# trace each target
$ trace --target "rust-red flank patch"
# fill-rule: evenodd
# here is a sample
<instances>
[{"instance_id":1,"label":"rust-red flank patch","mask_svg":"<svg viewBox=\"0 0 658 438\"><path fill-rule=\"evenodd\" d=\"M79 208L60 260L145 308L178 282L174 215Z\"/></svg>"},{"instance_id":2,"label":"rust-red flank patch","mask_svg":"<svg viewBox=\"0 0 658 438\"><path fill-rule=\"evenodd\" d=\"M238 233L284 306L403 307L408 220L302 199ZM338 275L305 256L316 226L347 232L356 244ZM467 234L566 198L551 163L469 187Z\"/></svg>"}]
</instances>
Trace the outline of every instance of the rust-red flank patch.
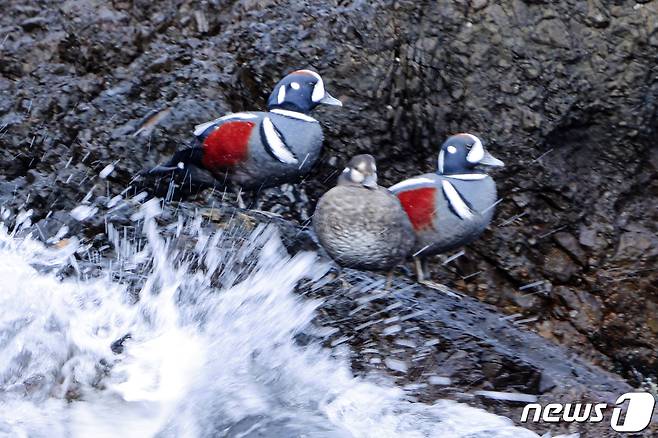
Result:
<instances>
[{"instance_id":1,"label":"rust-red flank patch","mask_svg":"<svg viewBox=\"0 0 658 438\"><path fill-rule=\"evenodd\" d=\"M415 230L420 230L426 228L433 227L433 219L435 212L436 188L430 187L428 188L421 188L402 192L397 195Z\"/></svg>"},{"instance_id":2,"label":"rust-red flank patch","mask_svg":"<svg viewBox=\"0 0 658 438\"><path fill-rule=\"evenodd\" d=\"M248 145L251 132L255 124L248 121L230 121L224 123L208 135L203 144L204 151L202 163L205 167L211 170L217 168L233 166L248 159Z\"/></svg>"}]
</instances>

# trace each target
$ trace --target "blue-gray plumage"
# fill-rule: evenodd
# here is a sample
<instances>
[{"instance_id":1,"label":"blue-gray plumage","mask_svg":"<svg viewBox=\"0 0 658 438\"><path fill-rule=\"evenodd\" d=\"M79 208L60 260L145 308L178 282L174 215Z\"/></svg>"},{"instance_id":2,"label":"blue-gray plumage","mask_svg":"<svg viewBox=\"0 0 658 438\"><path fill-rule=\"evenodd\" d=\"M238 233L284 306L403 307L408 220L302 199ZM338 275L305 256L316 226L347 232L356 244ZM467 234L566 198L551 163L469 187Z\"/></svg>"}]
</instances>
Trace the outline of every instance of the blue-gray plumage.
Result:
<instances>
[{"instance_id":1,"label":"blue-gray plumage","mask_svg":"<svg viewBox=\"0 0 658 438\"><path fill-rule=\"evenodd\" d=\"M503 166L503 162L495 158L485 150L480 139L470 134L458 134L447 139L440 148L437 172L418 176L403 181L388 189L397 196L410 219L416 235L416 245L413 251L415 256L424 257L456 249L473 241L483 232L492 220L497 199L496 187L492 178L482 171L477 170L477 166Z\"/></svg>"},{"instance_id":2,"label":"blue-gray plumage","mask_svg":"<svg viewBox=\"0 0 658 438\"><path fill-rule=\"evenodd\" d=\"M320 198L313 217L313 225L320 242L332 258L341 265L367 269L390 269L404 260L412 249L414 242L413 229L397 198L386 189L378 185L374 158L370 155L359 155L352 158L339 178L337 186L331 189Z\"/></svg>"},{"instance_id":3,"label":"blue-gray plumage","mask_svg":"<svg viewBox=\"0 0 658 438\"><path fill-rule=\"evenodd\" d=\"M323 81L317 73L309 70L298 70L284 77L275 87L268 101L268 112L246 112L230 114L195 127L194 134L200 145L179 151L166 163L151 169L148 173L189 172L195 167L205 169L220 181L227 179L245 188L268 187L295 180L307 173L319 157L324 139L319 122L307 114L319 104L341 105L340 101L332 97L325 91Z\"/></svg>"}]
</instances>

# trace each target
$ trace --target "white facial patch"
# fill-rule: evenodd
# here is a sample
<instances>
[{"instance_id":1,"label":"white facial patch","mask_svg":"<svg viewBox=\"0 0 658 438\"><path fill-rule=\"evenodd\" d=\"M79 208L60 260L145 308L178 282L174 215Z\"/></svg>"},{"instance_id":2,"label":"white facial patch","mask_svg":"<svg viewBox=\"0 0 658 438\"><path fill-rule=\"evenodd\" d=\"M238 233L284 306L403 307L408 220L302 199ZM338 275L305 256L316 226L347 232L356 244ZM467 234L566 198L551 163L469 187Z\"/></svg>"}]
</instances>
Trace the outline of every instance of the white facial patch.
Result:
<instances>
[{"instance_id":1,"label":"white facial patch","mask_svg":"<svg viewBox=\"0 0 658 438\"><path fill-rule=\"evenodd\" d=\"M449 181L443 180L442 185L443 191L450 205L455 212L460 218L464 220L468 220L473 217L473 213L463 199L459 193Z\"/></svg>"},{"instance_id":2,"label":"white facial patch","mask_svg":"<svg viewBox=\"0 0 658 438\"><path fill-rule=\"evenodd\" d=\"M278 104L282 104L284 102L286 94L285 86L283 85L281 85L278 92L277 99Z\"/></svg>"},{"instance_id":3,"label":"white facial patch","mask_svg":"<svg viewBox=\"0 0 658 438\"><path fill-rule=\"evenodd\" d=\"M300 88L300 84L296 82L292 82L290 85L292 89L297 90L301 89Z\"/></svg>"},{"instance_id":4,"label":"white facial patch","mask_svg":"<svg viewBox=\"0 0 658 438\"><path fill-rule=\"evenodd\" d=\"M287 164L295 164L299 161L297 159L288 148L279 135L269 117L265 117L262 123L263 131L265 135L265 146L269 148L270 152L281 162Z\"/></svg>"},{"instance_id":5,"label":"white facial patch","mask_svg":"<svg viewBox=\"0 0 658 438\"><path fill-rule=\"evenodd\" d=\"M361 172L356 169L350 169L350 180L356 183L360 183L364 181L365 177L364 176Z\"/></svg>"},{"instance_id":6,"label":"white facial patch","mask_svg":"<svg viewBox=\"0 0 658 438\"><path fill-rule=\"evenodd\" d=\"M447 151L451 154L453 154L457 152L457 148L455 146L451 145L447 147Z\"/></svg>"},{"instance_id":7,"label":"white facial patch","mask_svg":"<svg viewBox=\"0 0 658 438\"><path fill-rule=\"evenodd\" d=\"M484 148L482 143L480 139L474 135L468 134L461 134L467 136L472 139L474 143L470 151L467 156L467 161L471 163L477 163L484 158Z\"/></svg>"},{"instance_id":8,"label":"white facial patch","mask_svg":"<svg viewBox=\"0 0 658 438\"><path fill-rule=\"evenodd\" d=\"M315 77L317 81L315 83L311 98L313 102L319 102L325 95L325 90L324 86L323 81L319 74L310 70L301 70Z\"/></svg>"}]
</instances>

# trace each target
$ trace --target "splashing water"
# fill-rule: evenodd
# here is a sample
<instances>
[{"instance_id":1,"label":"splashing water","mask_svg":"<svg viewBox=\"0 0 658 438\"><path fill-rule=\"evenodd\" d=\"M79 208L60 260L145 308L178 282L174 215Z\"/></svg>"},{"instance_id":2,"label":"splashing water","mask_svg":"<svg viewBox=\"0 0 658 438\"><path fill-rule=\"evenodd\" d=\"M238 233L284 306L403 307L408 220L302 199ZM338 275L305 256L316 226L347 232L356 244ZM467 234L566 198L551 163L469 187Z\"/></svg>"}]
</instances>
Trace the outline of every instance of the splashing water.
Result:
<instances>
[{"instance_id":1,"label":"splashing water","mask_svg":"<svg viewBox=\"0 0 658 438\"><path fill-rule=\"evenodd\" d=\"M28 237L17 237L4 226L0 227L0 275L3 280L0 308L0 436L15 437L125 437L375 437L537 437L533 432L513 426L511 420L447 400L430 405L408 401L402 389L353 377L347 361L315 344L300 346L294 336L310 328L318 302L302 298L293 291L300 280L318 280L328 268L308 252L290 257L281 245L274 227L258 227L241 240L225 229L206 234L199 220L171 225L178 237L184 229L195 238L186 250L173 239L165 239L153 220L158 208L146 203L138 220L143 220L143 246L109 227L108 234L115 247L116 259L95 278L62 275L75 264L74 254L83 250L74 238L48 247ZM136 295L128 278L137 279L139 300Z\"/></svg>"}]
</instances>

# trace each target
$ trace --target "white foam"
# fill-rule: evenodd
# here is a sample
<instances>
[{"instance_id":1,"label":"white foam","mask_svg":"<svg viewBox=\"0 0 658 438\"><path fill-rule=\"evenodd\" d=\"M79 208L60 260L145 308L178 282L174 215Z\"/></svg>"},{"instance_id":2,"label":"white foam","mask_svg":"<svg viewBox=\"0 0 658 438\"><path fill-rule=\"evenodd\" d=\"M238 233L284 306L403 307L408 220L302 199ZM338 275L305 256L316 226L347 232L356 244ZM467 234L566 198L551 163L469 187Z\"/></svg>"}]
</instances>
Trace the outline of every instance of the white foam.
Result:
<instances>
[{"instance_id":1,"label":"white foam","mask_svg":"<svg viewBox=\"0 0 658 438\"><path fill-rule=\"evenodd\" d=\"M538 437L505 418L451 401L440 401L431 405L409 401L401 387L354 377L347 358L313 344L300 346L294 337L311 326L319 302L303 298L292 291L301 278L319 279L328 269L311 252L288 256L273 228L258 226L246 240L229 251L222 249L226 231L208 234L197 219L181 226L200 243L185 256L173 249L173 245L161 237L153 219L159 213L158 200L144 203L139 220L144 222L144 239L140 243L108 224L108 236L115 246L116 258L98 279L73 278L61 281L57 274L69 265L76 241L64 248L48 247L33 240L13 238L4 226L0 226L0 274L4 281L0 302L0 389L0 436L99 437L196 437L261 435L283 437L305 435L317 437L475 437ZM119 277L142 272L144 277L137 304ZM113 354L109 345L128 334L121 354ZM403 362L388 358L385 365L403 373L407 366ZM193 270L189 256L197 257ZM170 224L178 230L181 221Z\"/></svg>"},{"instance_id":2,"label":"white foam","mask_svg":"<svg viewBox=\"0 0 658 438\"><path fill-rule=\"evenodd\" d=\"M79 221L83 221L93 216L97 213L98 209L96 207L88 205L79 205L73 209L70 213L72 217Z\"/></svg>"}]
</instances>

